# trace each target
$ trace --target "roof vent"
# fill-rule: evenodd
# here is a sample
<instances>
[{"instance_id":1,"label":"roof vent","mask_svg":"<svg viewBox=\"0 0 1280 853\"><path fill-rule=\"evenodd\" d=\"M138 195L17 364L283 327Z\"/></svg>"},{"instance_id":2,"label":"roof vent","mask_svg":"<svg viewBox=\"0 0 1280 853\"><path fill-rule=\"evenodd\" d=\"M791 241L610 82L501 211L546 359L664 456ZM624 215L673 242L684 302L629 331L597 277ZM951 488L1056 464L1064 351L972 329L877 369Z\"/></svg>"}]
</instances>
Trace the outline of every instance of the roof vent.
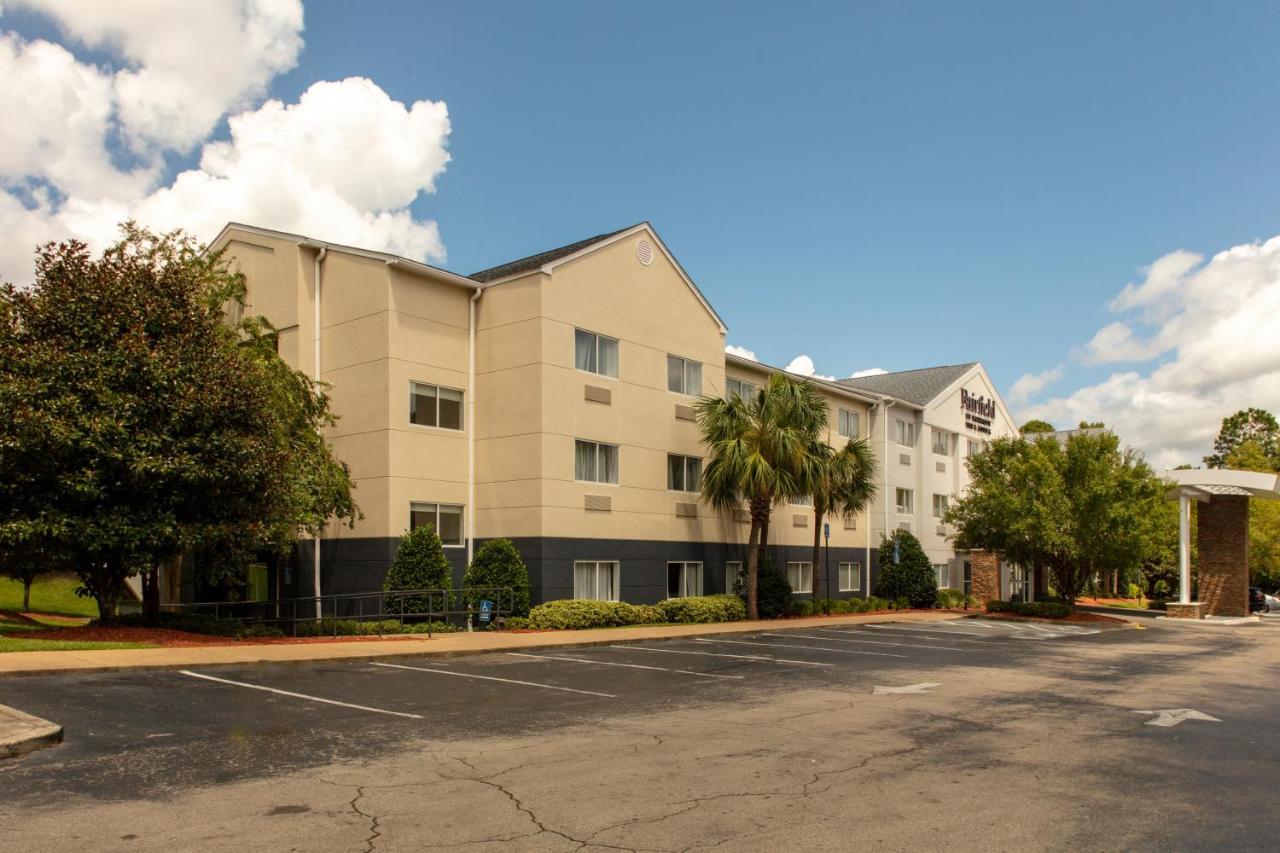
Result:
<instances>
[{"instance_id":1,"label":"roof vent","mask_svg":"<svg viewBox=\"0 0 1280 853\"><path fill-rule=\"evenodd\" d=\"M653 249L652 245L647 239L641 238L636 242L636 255L637 259L642 265L647 266L651 264L653 260Z\"/></svg>"}]
</instances>

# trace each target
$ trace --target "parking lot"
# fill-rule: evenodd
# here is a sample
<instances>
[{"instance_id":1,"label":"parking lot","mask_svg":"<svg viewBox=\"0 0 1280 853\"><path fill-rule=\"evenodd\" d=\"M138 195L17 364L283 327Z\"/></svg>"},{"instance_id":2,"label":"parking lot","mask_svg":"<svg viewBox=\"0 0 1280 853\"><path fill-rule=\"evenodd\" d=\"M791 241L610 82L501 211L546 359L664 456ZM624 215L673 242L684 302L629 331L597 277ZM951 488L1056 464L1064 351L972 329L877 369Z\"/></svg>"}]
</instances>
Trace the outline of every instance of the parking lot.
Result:
<instances>
[{"instance_id":1,"label":"parking lot","mask_svg":"<svg viewBox=\"0 0 1280 853\"><path fill-rule=\"evenodd\" d=\"M910 842L991 849L993 840L1049 849L1098 827L1074 822L1098 804L1127 794L1118 782L1168 788L1159 802L1204 802L1186 777L1234 783L1236 772L1274 777L1278 753L1253 725L1275 728L1275 696L1237 668L1275 653L1278 634L1267 629L1209 632L1172 628L1096 627L971 619L937 623L798 627L712 637L473 655L0 679L0 701L65 725L66 744L0 766L5 831L18 843L38 826L72 844L85 837L47 811L49 803L74 800L98 830L96 848L164 849L180 840L198 850L254 841L258 849L369 849L437 845L461 848L500 841L524 849L684 849L702 844L757 849L756 836L834 849L851 833L894 849ZM1167 827L1153 819L1110 822L1116 841L1084 846L1116 850L1168 842ZM1196 711L1172 724L1147 725L1168 709ZM1055 834L1028 844L1027 830L1040 822ZM153 819L175 808L192 816L188 823ZM1210 684L1239 681L1229 703ZM1209 840L1223 810L1197 824ZM1236 756L1224 751L1224 740L1250 744ZM1250 841L1246 826L1231 839Z\"/></svg>"}]
</instances>

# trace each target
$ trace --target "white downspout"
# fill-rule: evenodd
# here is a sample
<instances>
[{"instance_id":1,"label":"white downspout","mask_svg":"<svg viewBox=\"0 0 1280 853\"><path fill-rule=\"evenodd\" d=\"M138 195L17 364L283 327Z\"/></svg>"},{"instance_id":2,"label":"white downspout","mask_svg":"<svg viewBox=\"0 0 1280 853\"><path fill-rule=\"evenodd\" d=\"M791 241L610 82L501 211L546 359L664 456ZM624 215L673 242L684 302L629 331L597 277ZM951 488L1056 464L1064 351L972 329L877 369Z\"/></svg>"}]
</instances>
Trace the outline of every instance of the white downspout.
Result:
<instances>
[{"instance_id":1,"label":"white downspout","mask_svg":"<svg viewBox=\"0 0 1280 853\"><path fill-rule=\"evenodd\" d=\"M314 262L314 285L315 295L314 302L313 335L314 363L313 378L318 384L321 380L321 306L322 284L322 264L327 254L327 246L321 246ZM317 619L322 619L321 582L321 538L318 534L313 541L313 587L315 594L315 615Z\"/></svg>"},{"instance_id":2,"label":"white downspout","mask_svg":"<svg viewBox=\"0 0 1280 853\"><path fill-rule=\"evenodd\" d=\"M475 384L476 362L476 326L477 304L483 292L482 287L477 286L470 300L469 313L469 333L467 406L468 476L467 520L466 540L467 544L466 558L468 568L473 561L475 532L475 444L476 424Z\"/></svg>"}]
</instances>

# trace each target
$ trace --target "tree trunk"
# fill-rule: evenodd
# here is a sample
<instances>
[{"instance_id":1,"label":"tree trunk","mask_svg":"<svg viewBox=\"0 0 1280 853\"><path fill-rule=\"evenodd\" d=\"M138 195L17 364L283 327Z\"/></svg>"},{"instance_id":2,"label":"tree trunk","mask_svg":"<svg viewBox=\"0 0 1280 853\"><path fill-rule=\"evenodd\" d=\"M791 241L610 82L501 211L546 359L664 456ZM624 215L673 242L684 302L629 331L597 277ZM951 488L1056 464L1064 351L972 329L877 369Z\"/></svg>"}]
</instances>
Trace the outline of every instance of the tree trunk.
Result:
<instances>
[{"instance_id":1,"label":"tree trunk","mask_svg":"<svg viewBox=\"0 0 1280 853\"><path fill-rule=\"evenodd\" d=\"M159 566L151 566L142 574L143 599L142 603L144 615L150 619L158 618L160 611Z\"/></svg>"},{"instance_id":2,"label":"tree trunk","mask_svg":"<svg viewBox=\"0 0 1280 853\"><path fill-rule=\"evenodd\" d=\"M813 549L811 579L811 597L815 605L819 598L819 567L821 563L821 537L824 514L815 500L814 507L815 525L813 541ZM830 593L828 589L826 598L830 598Z\"/></svg>"},{"instance_id":3,"label":"tree trunk","mask_svg":"<svg viewBox=\"0 0 1280 853\"><path fill-rule=\"evenodd\" d=\"M27 577L23 579L23 598L22 611L25 613L30 612L30 593L34 578L32 577Z\"/></svg>"},{"instance_id":4,"label":"tree trunk","mask_svg":"<svg viewBox=\"0 0 1280 853\"><path fill-rule=\"evenodd\" d=\"M754 620L759 619L758 604L758 552L757 548L759 529L758 523L753 513L749 537L747 557L746 599L747 619Z\"/></svg>"}]
</instances>

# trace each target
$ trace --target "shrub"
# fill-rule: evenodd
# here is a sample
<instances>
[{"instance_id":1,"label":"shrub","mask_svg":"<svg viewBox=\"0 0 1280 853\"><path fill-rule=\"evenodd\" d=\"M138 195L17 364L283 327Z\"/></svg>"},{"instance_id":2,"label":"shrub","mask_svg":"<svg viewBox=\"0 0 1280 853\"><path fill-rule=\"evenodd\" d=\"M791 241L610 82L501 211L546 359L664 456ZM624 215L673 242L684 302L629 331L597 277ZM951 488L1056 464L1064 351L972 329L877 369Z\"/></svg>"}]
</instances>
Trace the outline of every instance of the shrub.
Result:
<instances>
[{"instance_id":1,"label":"shrub","mask_svg":"<svg viewBox=\"0 0 1280 853\"><path fill-rule=\"evenodd\" d=\"M808 600L793 599L790 603L788 609L788 615L795 616L809 616L814 614L814 603Z\"/></svg>"},{"instance_id":2,"label":"shrub","mask_svg":"<svg viewBox=\"0 0 1280 853\"><path fill-rule=\"evenodd\" d=\"M1140 600L1144 597L1142 587L1136 583L1129 583L1127 586L1127 597L1131 599Z\"/></svg>"},{"instance_id":3,"label":"shrub","mask_svg":"<svg viewBox=\"0 0 1280 853\"><path fill-rule=\"evenodd\" d=\"M407 533L402 537L392 564L382 586L385 591L426 590L452 590L452 569L444 554L441 542L432 525L424 524ZM432 603L428 596L412 596L404 598L404 612L424 613L430 610ZM388 603L389 607L398 609L398 603Z\"/></svg>"},{"instance_id":4,"label":"shrub","mask_svg":"<svg viewBox=\"0 0 1280 853\"><path fill-rule=\"evenodd\" d=\"M1023 602L1014 602L993 600L986 603L986 611L990 613L1007 612L1028 616L1052 618L1061 618L1069 616L1073 610L1070 606L1059 602L1047 601Z\"/></svg>"},{"instance_id":5,"label":"shrub","mask_svg":"<svg viewBox=\"0 0 1280 853\"><path fill-rule=\"evenodd\" d=\"M757 590L759 615L763 618L777 618L788 613L792 595L792 591L784 571L774 566L771 558L767 556L758 569L758 583Z\"/></svg>"},{"instance_id":6,"label":"shrub","mask_svg":"<svg viewBox=\"0 0 1280 853\"><path fill-rule=\"evenodd\" d=\"M477 549L473 561L464 574L463 586L467 588L496 588L509 587L513 589L512 616L527 617L530 609L530 586L528 570L519 552L509 539L494 539L486 542ZM479 596L472 595L476 600L467 602L470 608L478 608Z\"/></svg>"},{"instance_id":7,"label":"shrub","mask_svg":"<svg viewBox=\"0 0 1280 853\"><path fill-rule=\"evenodd\" d=\"M965 596L963 591L950 588L937 589L937 606L944 608L962 608L965 604Z\"/></svg>"},{"instance_id":8,"label":"shrub","mask_svg":"<svg viewBox=\"0 0 1280 853\"><path fill-rule=\"evenodd\" d=\"M509 630L521 630L530 628L530 621L528 617L510 617L505 620L504 627Z\"/></svg>"},{"instance_id":9,"label":"shrub","mask_svg":"<svg viewBox=\"0 0 1280 853\"><path fill-rule=\"evenodd\" d=\"M296 636L359 636L436 633L449 633L457 630L456 626L437 621L402 624L397 620L378 620L362 621L354 619L339 619L327 618L319 621L307 620L294 623L293 629Z\"/></svg>"},{"instance_id":10,"label":"shrub","mask_svg":"<svg viewBox=\"0 0 1280 853\"><path fill-rule=\"evenodd\" d=\"M745 603L735 595L711 595L705 596L667 599L654 606L662 613L662 621L677 623L710 623L742 620L746 618Z\"/></svg>"},{"instance_id":11,"label":"shrub","mask_svg":"<svg viewBox=\"0 0 1280 853\"><path fill-rule=\"evenodd\" d=\"M869 596L862 604L861 612L868 612L881 611L889 609L889 602L884 599L877 596Z\"/></svg>"},{"instance_id":12,"label":"shrub","mask_svg":"<svg viewBox=\"0 0 1280 853\"><path fill-rule=\"evenodd\" d=\"M879 552L880 568L878 586L879 593L893 601L905 597L913 608L933 608L937 598L936 574L917 538L907 530L900 529L893 531L893 536L882 539ZM900 560L896 564L891 559L896 541Z\"/></svg>"},{"instance_id":13,"label":"shrub","mask_svg":"<svg viewBox=\"0 0 1280 853\"><path fill-rule=\"evenodd\" d=\"M568 630L641 624L662 622L664 618L661 609L652 605L633 605L621 602L586 600L556 600L539 605L531 609L528 619L529 628Z\"/></svg>"}]
</instances>

